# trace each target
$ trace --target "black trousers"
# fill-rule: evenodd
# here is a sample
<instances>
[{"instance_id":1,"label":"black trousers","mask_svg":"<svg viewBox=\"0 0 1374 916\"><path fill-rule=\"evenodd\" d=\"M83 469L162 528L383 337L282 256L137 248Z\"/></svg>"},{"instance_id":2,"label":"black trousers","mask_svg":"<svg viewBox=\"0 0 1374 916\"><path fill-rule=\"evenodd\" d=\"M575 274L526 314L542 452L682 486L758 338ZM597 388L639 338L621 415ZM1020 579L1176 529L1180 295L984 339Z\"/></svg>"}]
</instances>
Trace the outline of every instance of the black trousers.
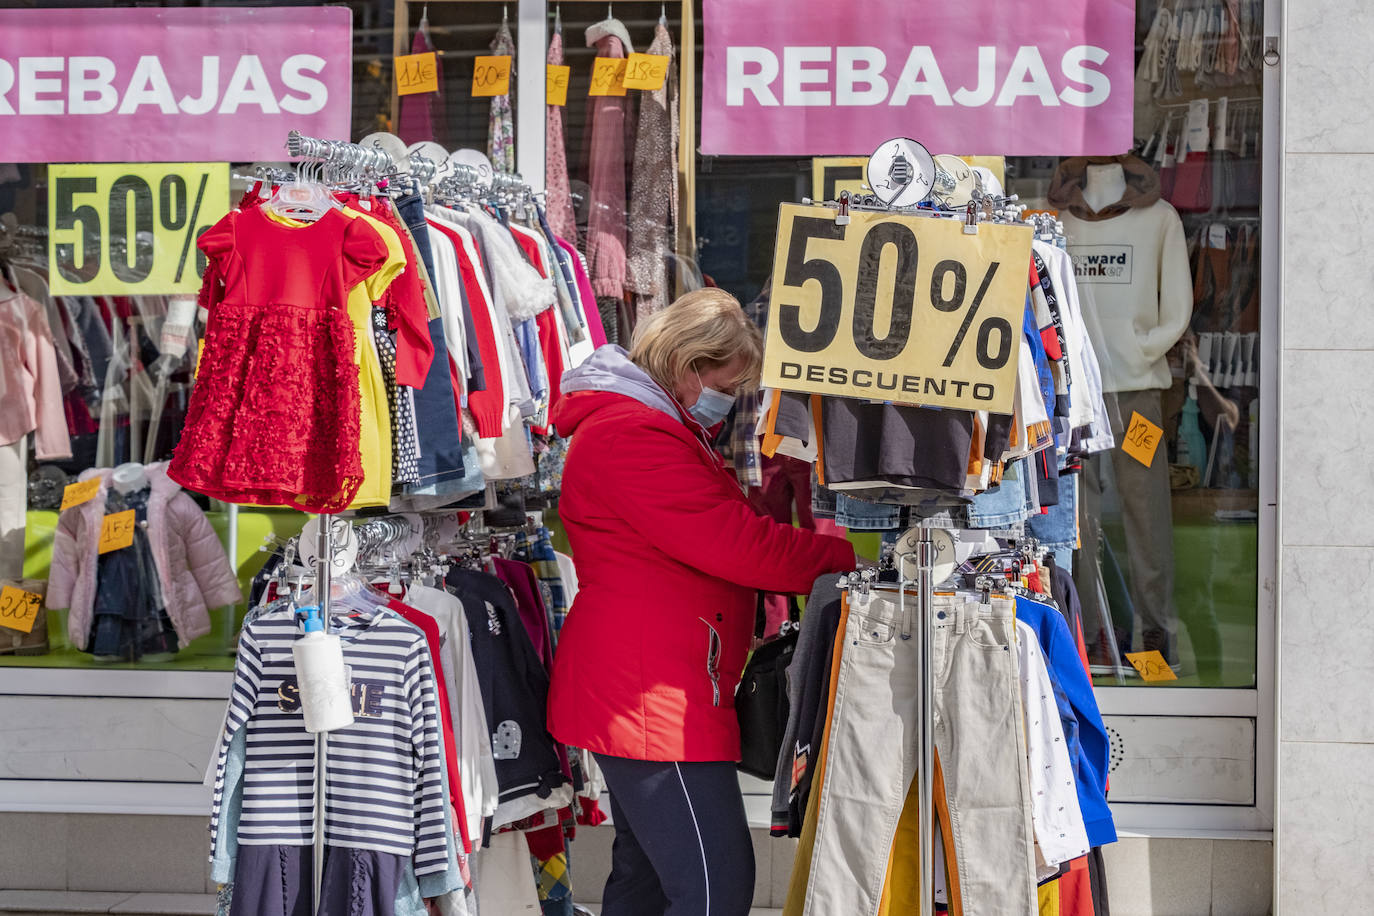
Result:
<instances>
[{"instance_id":1,"label":"black trousers","mask_svg":"<svg viewBox=\"0 0 1374 916\"><path fill-rule=\"evenodd\" d=\"M753 899L755 859L734 763L657 763L596 755L608 787L615 830L611 873L603 897L602 916L747 916Z\"/></svg>"}]
</instances>

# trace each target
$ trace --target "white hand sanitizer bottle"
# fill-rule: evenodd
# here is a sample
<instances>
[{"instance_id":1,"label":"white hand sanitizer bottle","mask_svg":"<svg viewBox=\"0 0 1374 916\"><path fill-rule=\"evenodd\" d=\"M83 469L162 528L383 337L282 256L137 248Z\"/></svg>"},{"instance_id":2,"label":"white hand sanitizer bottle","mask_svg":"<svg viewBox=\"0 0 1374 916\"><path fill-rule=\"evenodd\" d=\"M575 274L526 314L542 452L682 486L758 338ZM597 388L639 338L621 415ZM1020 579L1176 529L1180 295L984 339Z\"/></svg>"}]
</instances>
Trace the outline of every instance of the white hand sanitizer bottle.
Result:
<instances>
[{"instance_id":1,"label":"white hand sanitizer bottle","mask_svg":"<svg viewBox=\"0 0 1374 916\"><path fill-rule=\"evenodd\" d=\"M343 661L341 640L338 636L325 633L318 606L304 609L304 635L295 642L292 647L300 695L301 707L306 731L310 733L327 732L347 727L354 722L347 674Z\"/></svg>"}]
</instances>

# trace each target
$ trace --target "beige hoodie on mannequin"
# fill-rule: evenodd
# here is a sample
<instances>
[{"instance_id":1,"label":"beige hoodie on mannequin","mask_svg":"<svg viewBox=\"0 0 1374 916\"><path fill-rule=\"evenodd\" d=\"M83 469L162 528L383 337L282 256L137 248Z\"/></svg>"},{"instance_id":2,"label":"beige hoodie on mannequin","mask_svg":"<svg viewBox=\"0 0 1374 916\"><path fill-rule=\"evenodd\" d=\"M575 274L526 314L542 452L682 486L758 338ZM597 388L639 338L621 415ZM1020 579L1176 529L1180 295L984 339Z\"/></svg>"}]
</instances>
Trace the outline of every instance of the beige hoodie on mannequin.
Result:
<instances>
[{"instance_id":1,"label":"beige hoodie on mannequin","mask_svg":"<svg viewBox=\"0 0 1374 916\"><path fill-rule=\"evenodd\" d=\"M1182 223L1175 209L1160 198L1158 175L1136 156L1077 158L1062 162L1049 192L1050 203L1059 208L1082 300L1085 323L1100 362L1105 392L1169 388L1172 379L1165 355L1187 329L1192 313L1193 298L1187 248ZM1126 181L1126 191L1122 199L1095 212L1082 197L1088 165L1120 164Z\"/></svg>"}]
</instances>

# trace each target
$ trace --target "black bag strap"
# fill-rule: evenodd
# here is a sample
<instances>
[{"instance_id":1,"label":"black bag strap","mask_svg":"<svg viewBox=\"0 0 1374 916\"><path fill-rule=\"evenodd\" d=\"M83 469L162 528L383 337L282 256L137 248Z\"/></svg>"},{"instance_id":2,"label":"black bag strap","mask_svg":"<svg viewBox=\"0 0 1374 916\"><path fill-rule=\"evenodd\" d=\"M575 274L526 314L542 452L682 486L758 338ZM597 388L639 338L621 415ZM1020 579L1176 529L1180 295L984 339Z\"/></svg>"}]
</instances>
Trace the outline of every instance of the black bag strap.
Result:
<instances>
[{"instance_id":1,"label":"black bag strap","mask_svg":"<svg viewBox=\"0 0 1374 916\"><path fill-rule=\"evenodd\" d=\"M767 593L760 591L757 594L754 634L755 640L759 641L763 640L767 628L766 599ZM788 603L788 620L795 625L799 625L801 620L801 613L799 603L796 596L788 595L787 599Z\"/></svg>"}]
</instances>

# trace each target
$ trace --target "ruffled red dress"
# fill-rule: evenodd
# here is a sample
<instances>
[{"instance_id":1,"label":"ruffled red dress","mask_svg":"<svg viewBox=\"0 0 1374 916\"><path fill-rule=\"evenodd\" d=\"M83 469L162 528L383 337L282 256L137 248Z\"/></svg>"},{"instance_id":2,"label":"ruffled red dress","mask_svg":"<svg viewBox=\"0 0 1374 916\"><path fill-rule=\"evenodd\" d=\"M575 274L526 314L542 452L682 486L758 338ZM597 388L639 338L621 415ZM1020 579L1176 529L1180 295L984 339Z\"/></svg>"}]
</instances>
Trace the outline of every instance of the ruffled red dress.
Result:
<instances>
[{"instance_id":1,"label":"ruffled red dress","mask_svg":"<svg viewBox=\"0 0 1374 916\"><path fill-rule=\"evenodd\" d=\"M167 474L186 488L232 503L291 506L305 511L336 512L348 507L364 478L359 448L360 398L353 329L347 310L348 291L376 271L389 256L384 240L367 224L332 210L308 226L289 226L273 220L258 208L232 212L201 236L198 245L209 259L202 299L210 310L204 346L182 436Z\"/></svg>"}]
</instances>

